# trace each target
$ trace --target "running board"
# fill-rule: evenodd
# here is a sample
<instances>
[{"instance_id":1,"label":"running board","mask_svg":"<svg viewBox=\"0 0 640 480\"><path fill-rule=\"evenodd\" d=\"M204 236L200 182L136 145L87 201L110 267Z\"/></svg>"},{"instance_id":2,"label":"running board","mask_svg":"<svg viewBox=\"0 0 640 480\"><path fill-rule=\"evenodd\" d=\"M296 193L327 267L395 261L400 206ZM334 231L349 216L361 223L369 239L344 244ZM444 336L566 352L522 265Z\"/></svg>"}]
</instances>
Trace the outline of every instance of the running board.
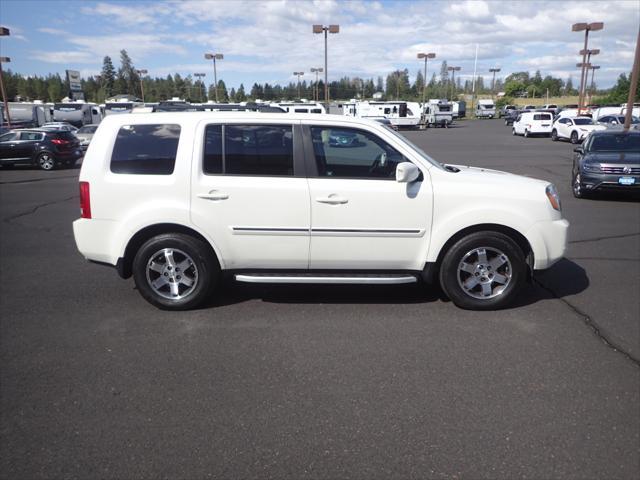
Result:
<instances>
[{"instance_id":1,"label":"running board","mask_svg":"<svg viewBox=\"0 0 640 480\"><path fill-rule=\"evenodd\" d=\"M405 274L298 274L235 274L235 280L240 282L251 283L284 284L387 284L404 284L417 282L417 277Z\"/></svg>"}]
</instances>

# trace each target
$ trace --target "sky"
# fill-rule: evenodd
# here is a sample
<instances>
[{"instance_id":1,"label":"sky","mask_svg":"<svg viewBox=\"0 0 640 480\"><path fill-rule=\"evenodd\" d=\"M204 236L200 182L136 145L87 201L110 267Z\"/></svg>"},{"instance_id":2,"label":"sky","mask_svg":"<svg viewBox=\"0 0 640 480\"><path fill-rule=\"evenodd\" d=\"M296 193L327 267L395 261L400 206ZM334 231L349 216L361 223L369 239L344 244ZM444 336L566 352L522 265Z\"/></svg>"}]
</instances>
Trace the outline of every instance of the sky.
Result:
<instances>
[{"instance_id":1,"label":"sky","mask_svg":"<svg viewBox=\"0 0 640 480\"><path fill-rule=\"evenodd\" d=\"M541 72L566 79L571 76L575 85L579 83L579 51L583 48L584 32L571 32L571 24L578 22L604 21L604 30L590 33L589 48L599 48L602 52L591 62L602 67L596 74L596 84L601 88L612 87L620 73L631 71L640 17L640 2L636 0L579 0L460 1L274 0L59 1L2 0L0 6L0 25L11 29L10 37L0 37L0 55L11 57L11 70L27 75L63 74L66 69L79 70L84 77L99 74L105 54L111 56L117 69L120 49L126 49L137 69L146 68L151 75L206 73L206 83L213 82L213 66L204 57L205 52L223 53L225 58L217 63L218 75L230 89L243 83L248 90L254 82L285 84L295 80L294 71L306 71L303 79L311 80L310 67L324 67L324 36L312 34L312 24L340 24L340 33L329 35L329 81L345 76L373 77L384 76L397 69L408 68L412 81L425 64L415 56L420 52L436 52L436 59L430 61L428 77L439 71L442 60L462 68L458 75L463 81L473 76L475 51L478 44L477 73L490 80L489 68L501 68L499 78L515 71Z\"/></svg>"}]
</instances>

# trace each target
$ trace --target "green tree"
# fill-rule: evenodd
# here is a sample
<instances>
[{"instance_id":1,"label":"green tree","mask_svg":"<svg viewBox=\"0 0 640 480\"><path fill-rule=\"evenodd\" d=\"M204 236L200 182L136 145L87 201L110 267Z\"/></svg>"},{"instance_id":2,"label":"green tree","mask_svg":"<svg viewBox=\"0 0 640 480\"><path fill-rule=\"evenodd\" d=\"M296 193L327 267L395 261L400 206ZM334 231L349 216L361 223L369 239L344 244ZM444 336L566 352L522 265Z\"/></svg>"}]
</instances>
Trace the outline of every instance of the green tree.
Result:
<instances>
[{"instance_id":1,"label":"green tree","mask_svg":"<svg viewBox=\"0 0 640 480\"><path fill-rule=\"evenodd\" d=\"M238 102L243 102L247 100L246 94L245 93L245 89L243 84L240 84L240 86L237 91L235 97L235 101Z\"/></svg>"},{"instance_id":2,"label":"green tree","mask_svg":"<svg viewBox=\"0 0 640 480\"><path fill-rule=\"evenodd\" d=\"M101 86L105 97L110 97L113 95L116 78L116 73L111 59L109 56L105 56L103 60L103 65L100 76L101 82Z\"/></svg>"}]
</instances>

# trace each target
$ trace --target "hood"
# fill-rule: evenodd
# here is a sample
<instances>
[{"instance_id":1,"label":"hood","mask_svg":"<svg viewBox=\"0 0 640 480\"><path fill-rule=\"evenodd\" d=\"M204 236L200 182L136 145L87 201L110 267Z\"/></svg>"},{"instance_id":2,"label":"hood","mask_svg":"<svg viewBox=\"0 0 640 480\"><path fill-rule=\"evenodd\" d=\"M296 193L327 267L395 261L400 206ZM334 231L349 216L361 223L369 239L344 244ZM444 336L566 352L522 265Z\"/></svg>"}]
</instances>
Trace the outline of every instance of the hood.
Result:
<instances>
[{"instance_id":1,"label":"hood","mask_svg":"<svg viewBox=\"0 0 640 480\"><path fill-rule=\"evenodd\" d=\"M541 184L546 185L552 182L550 182L543 180L514 174L507 172L484 168L459 165L446 164L452 167L459 169L460 170L456 174L478 183L502 183L507 182L511 184Z\"/></svg>"},{"instance_id":2,"label":"hood","mask_svg":"<svg viewBox=\"0 0 640 480\"><path fill-rule=\"evenodd\" d=\"M606 127L602 125L576 125L576 127L585 130L591 130L589 131L598 130L604 130L608 127Z\"/></svg>"},{"instance_id":3,"label":"hood","mask_svg":"<svg viewBox=\"0 0 640 480\"><path fill-rule=\"evenodd\" d=\"M631 151L627 152L593 152L587 153L584 157L584 161L588 162L592 162L612 164L618 163L623 164L636 163L640 163L640 152L634 152Z\"/></svg>"}]
</instances>

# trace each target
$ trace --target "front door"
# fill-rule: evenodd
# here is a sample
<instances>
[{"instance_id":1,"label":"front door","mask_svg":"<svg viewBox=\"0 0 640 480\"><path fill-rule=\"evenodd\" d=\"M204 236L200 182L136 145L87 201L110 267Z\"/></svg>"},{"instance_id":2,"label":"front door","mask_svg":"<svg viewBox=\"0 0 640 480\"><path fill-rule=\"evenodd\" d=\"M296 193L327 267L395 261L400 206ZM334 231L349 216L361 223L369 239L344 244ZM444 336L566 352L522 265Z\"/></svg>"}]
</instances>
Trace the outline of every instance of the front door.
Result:
<instances>
[{"instance_id":1,"label":"front door","mask_svg":"<svg viewBox=\"0 0 640 480\"><path fill-rule=\"evenodd\" d=\"M275 268L304 269L308 268L310 215L308 185L305 177L299 126L290 121L238 123L220 121L201 124L198 130L201 141L197 141L196 158L192 179L192 221L208 235L220 251L227 269Z\"/></svg>"},{"instance_id":2,"label":"front door","mask_svg":"<svg viewBox=\"0 0 640 480\"><path fill-rule=\"evenodd\" d=\"M310 269L418 270L423 267L429 237L432 212L432 192L428 171L424 170L418 181L408 184L395 181L396 164L408 160L387 142L371 132L359 129L322 126L310 126L309 130L317 175L309 180L311 203L311 236Z\"/></svg>"}]
</instances>

